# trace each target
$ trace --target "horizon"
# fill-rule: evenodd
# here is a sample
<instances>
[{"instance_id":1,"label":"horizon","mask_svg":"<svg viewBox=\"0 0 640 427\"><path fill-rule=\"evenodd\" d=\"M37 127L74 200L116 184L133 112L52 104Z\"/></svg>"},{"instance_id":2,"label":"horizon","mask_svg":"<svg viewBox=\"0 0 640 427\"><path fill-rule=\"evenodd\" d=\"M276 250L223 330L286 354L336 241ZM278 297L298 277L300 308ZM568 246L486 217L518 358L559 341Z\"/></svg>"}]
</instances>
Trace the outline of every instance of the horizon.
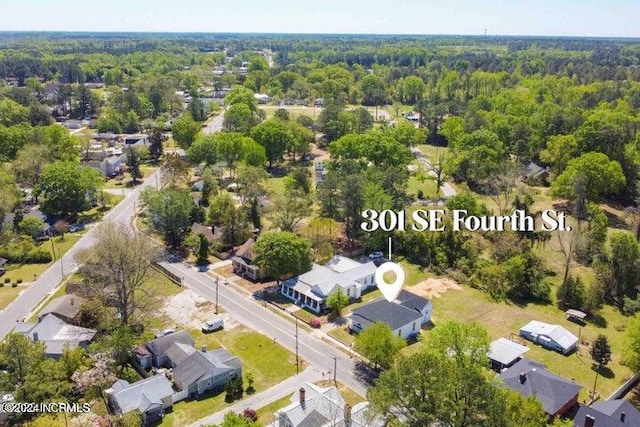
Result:
<instances>
[{"instance_id":1,"label":"horizon","mask_svg":"<svg viewBox=\"0 0 640 427\"><path fill-rule=\"evenodd\" d=\"M52 3L45 0L34 0L28 4L13 2L3 6L3 13L0 17L0 28L8 32L112 32L179 33L330 34L453 36L499 36L626 38L639 38L640 32L634 18L640 14L640 4L622 0L565 0L561 2L542 0L534 4L521 0L451 0L445 4L431 0L396 0L390 3L379 0L355 0L348 2L326 0L321 4L311 4L288 0L247 0L232 4L213 1L195 0L184 6L169 0L141 0L134 2L115 0L103 7L89 6L80 0L62 0Z\"/></svg>"}]
</instances>

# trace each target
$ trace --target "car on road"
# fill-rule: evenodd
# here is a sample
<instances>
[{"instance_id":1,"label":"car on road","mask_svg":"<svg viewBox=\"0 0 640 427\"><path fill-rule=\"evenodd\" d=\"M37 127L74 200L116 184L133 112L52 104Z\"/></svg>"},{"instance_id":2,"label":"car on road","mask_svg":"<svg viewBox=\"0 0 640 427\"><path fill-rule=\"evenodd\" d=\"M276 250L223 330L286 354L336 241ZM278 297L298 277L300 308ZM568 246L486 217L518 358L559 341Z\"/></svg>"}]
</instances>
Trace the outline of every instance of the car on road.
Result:
<instances>
[{"instance_id":1,"label":"car on road","mask_svg":"<svg viewBox=\"0 0 640 427\"><path fill-rule=\"evenodd\" d=\"M80 223L74 223L69 226L69 232L73 233L74 232L80 231L85 229L85 228L84 224Z\"/></svg>"},{"instance_id":2,"label":"car on road","mask_svg":"<svg viewBox=\"0 0 640 427\"><path fill-rule=\"evenodd\" d=\"M214 332L220 330L224 328L224 322L222 318L218 317L215 318L206 322L202 325L202 331L203 333Z\"/></svg>"}]
</instances>

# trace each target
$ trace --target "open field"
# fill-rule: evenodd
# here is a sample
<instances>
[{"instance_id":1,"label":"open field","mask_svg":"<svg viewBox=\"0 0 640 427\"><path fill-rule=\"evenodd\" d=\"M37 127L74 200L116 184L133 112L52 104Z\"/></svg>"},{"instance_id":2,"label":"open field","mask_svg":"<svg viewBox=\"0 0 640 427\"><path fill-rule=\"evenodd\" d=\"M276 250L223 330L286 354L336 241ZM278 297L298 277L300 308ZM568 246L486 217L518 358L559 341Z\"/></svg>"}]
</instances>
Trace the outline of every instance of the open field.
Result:
<instances>
[{"instance_id":1,"label":"open field","mask_svg":"<svg viewBox=\"0 0 640 427\"><path fill-rule=\"evenodd\" d=\"M567 356L543 348L528 341L523 341L530 348L525 357L547 364L548 369L562 376L573 380L587 388L592 388L595 377L589 353L589 344L600 334L607 335L612 349L612 360L608 366L613 373L609 378L601 375L598 380L597 391L606 398L632 374L630 370L620 364L620 356L623 344L623 334L627 319L613 307L605 306L600 314L604 320L598 323L589 323L583 327L566 320L564 312L551 305L536 305L518 306L513 304L492 302L483 292L465 286L464 290L451 290L433 300L434 309L433 322L436 326L445 320L455 320L465 322L477 322L487 329L492 340L502 337L508 338L513 334L518 335L519 329L531 320L537 320L562 325L581 339L580 351ZM586 397L586 390L582 390L581 399Z\"/></svg>"}]
</instances>

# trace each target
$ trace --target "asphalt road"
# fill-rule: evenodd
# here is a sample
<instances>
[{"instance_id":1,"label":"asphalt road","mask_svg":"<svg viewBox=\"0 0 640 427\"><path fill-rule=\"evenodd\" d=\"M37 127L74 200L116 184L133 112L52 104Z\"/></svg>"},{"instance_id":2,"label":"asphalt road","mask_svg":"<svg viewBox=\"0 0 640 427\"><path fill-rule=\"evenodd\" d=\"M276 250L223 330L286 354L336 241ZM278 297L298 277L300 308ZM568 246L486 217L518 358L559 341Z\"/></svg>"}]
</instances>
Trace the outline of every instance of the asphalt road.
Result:
<instances>
[{"instance_id":1,"label":"asphalt road","mask_svg":"<svg viewBox=\"0 0 640 427\"><path fill-rule=\"evenodd\" d=\"M36 306L44 299L46 295L52 292L65 276L73 272L78 266L75 260L75 256L84 250L91 247L95 243L94 232L91 228L61 259L55 262L17 297L12 303L0 312L0 341L13 329L16 322L27 317ZM105 215L103 220L125 225L129 224L134 216L140 193L144 188L156 184L160 178L160 172L158 171L151 175L139 186L130 192L127 197ZM203 133L209 134L222 130L224 112L210 121L203 129Z\"/></svg>"},{"instance_id":2,"label":"asphalt road","mask_svg":"<svg viewBox=\"0 0 640 427\"><path fill-rule=\"evenodd\" d=\"M235 319L246 326L274 339L280 344L289 350L295 353L296 342L295 335L295 325L264 307L254 299L237 291L230 285L224 286L221 279L218 289L219 304ZM313 368L325 373L327 379L333 378L334 365L337 366L336 379L363 396L366 396L366 383L360 380L361 375L355 360L336 348L301 328L298 328L298 349L300 357L309 363ZM171 272L183 278L183 284L208 300L215 302L216 298L215 280L209 275L184 264L179 261L174 262L162 262L161 264Z\"/></svg>"},{"instance_id":3,"label":"asphalt road","mask_svg":"<svg viewBox=\"0 0 640 427\"><path fill-rule=\"evenodd\" d=\"M222 129L224 118L224 111L219 115L215 117L204 125L202 130L203 134L208 135L212 134Z\"/></svg>"},{"instance_id":4,"label":"asphalt road","mask_svg":"<svg viewBox=\"0 0 640 427\"><path fill-rule=\"evenodd\" d=\"M52 292L65 276L73 272L78 266L75 260L75 256L84 250L91 247L95 241L93 229L89 229L81 239L59 260L55 262L17 297L10 305L0 312L0 340L4 338L13 328L16 322L27 317L32 310L44 299L46 295ZM117 224L128 225L133 217L136 204L139 198L140 192L145 188L156 184L156 177L159 172L157 171L146 179L123 200L104 216L104 220Z\"/></svg>"}]
</instances>

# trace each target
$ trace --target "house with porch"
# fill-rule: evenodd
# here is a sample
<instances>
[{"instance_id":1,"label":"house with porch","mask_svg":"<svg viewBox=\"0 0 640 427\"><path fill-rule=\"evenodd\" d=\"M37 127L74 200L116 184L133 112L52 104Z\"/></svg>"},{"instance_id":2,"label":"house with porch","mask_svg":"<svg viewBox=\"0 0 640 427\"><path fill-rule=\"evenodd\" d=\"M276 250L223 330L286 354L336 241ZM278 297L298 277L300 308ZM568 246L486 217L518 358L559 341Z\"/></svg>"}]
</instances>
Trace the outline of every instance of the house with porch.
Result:
<instances>
[{"instance_id":1,"label":"house with porch","mask_svg":"<svg viewBox=\"0 0 640 427\"><path fill-rule=\"evenodd\" d=\"M297 304L319 314L326 309L326 299L334 292L340 289L353 300L359 299L364 291L376 286L375 277L376 265L370 261L363 263L339 255L333 257L326 265L313 264L311 270L301 275L285 280L281 282L281 294L292 300Z\"/></svg>"},{"instance_id":2,"label":"house with porch","mask_svg":"<svg viewBox=\"0 0 640 427\"><path fill-rule=\"evenodd\" d=\"M266 272L265 268L259 266L254 263L254 259L256 255L253 250L253 247L255 242L254 238L249 238L245 243L233 249L235 254L231 259L233 272L237 275L248 279L255 282L264 279L266 276Z\"/></svg>"}]
</instances>

